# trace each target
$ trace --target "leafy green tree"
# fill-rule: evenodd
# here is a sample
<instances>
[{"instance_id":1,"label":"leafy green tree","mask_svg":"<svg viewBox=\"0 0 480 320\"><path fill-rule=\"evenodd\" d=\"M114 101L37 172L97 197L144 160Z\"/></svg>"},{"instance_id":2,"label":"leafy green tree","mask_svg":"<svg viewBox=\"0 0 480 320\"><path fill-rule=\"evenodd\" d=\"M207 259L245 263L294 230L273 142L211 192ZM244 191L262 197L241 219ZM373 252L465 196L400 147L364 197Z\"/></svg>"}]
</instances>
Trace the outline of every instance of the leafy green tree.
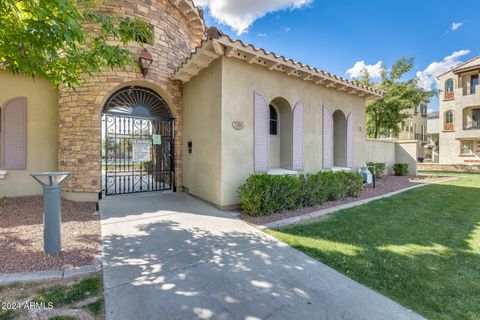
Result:
<instances>
[{"instance_id":1,"label":"leafy green tree","mask_svg":"<svg viewBox=\"0 0 480 320\"><path fill-rule=\"evenodd\" d=\"M366 108L367 116L367 136L375 138L391 133L398 134L400 128L411 115L411 111L415 110L418 106L429 103L436 94L435 90L430 91L426 90L419 86L417 77L405 80L404 75L414 67L414 57L409 58L403 57L395 61L390 69L383 69L380 81L375 83L369 75L366 69L360 78L356 80L363 84L375 87L385 92L384 96L376 100L369 101Z\"/></svg>"},{"instance_id":2,"label":"leafy green tree","mask_svg":"<svg viewBox=\"0 0 480 320\"><path fill-rule=\"evenodd\" d=\"M114 16L97 12L93 0L0 0L0 69L16 73L20 73L34 77L38 76L47 79L57 86L64 84L70 87L80 83L82 74L91 74L105 68L124 68L134 61L134 54L128 50L127 45L130 41L143 42L151 42L151 26L147 23L135 18Z\"/></svg>"}]
</instances>

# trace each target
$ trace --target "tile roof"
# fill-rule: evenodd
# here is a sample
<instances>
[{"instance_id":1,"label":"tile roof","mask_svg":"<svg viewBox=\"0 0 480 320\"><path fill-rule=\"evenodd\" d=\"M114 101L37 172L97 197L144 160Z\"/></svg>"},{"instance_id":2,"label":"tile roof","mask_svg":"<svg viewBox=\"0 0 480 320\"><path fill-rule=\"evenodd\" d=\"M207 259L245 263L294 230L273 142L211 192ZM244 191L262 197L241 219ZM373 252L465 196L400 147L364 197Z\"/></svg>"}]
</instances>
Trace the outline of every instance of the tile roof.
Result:
<instances>
[{"instance_id":1,"label":"tile roof","mask_svg":"<svg viewBox=\"0 0 480 320\"><path fill-rule=\"evenodd\" d=\"M245 44L240 40L234 40L216 28L209 28L206 33L206 38L177 69L173 74L173 78L187 82L201 70L209 65L212 61L221 56L234 57L245 61L251 64L255 64L260 65L268 69L283 72L290 76L294 76L305 80L312 81L316 84L325 86L350 93L362 96L380 97L385 94L380 90L363 85L355 81L350 80L290 59L272 52L268 52L262 48L257 48L250 44Z\"/></svg>"}]
</instances>

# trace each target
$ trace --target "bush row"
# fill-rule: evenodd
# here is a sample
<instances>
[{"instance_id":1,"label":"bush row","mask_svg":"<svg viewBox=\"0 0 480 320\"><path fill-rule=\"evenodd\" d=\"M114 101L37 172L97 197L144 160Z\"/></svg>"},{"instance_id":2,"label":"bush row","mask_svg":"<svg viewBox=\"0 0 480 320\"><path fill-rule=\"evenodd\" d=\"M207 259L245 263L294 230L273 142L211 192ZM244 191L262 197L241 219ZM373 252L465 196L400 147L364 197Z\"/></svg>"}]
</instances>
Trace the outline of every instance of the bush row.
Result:
<instances>
[{"instance_id":1,"label":"bush row","mask_svg":"<svg viewBox=\"0 0 480 320\"><path fill-rule=\"evenodd\" d=\"M376 178L380 178L384 176L385 175L386 163L382 162L383 163L377 162L378 163L372 162L368 162L365 164L369 167L373 167L375 168L375 172Z\"/></svg>"},{"instance_id":2,"label":"bush row","mask_svg":"<svg viewBox=\"0 0 480 320\"><path fill-rule=\"evenodd\" d=\"M357 173L347 172L319 172L314 173L295 175L280 175L258 174L250 175L246 182L239 187L239 194L244 212L253 216L273 214L272 213L292 210L319 205L329 200L338 200L349 196L356 197L363 189L363 179L361 175Z\"/></svg>"},{"instance_id":3,"label":"bush row","mask_svg":"<svg viewBox=\"0 0 480 320\"><path fill-rule=\"evenodd\" d=\"M409 169L408 164L404 163L397 163L393 165L394 176L404 176L408 175L409 171Z\"/></svg>"}]
</instances>

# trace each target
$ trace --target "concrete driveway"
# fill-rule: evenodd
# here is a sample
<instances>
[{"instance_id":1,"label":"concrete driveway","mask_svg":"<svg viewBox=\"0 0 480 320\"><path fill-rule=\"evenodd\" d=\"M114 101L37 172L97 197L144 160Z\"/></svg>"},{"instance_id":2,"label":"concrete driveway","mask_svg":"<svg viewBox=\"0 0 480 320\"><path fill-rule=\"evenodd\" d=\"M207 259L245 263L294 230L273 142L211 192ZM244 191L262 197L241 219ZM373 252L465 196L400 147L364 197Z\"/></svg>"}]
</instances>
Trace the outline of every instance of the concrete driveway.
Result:
<instances>
[{"instance_id":1,"label":"concrete driveway","mask_svg":"<svg viewBox=\"0 0 480 320\"><path fill-rule=\"evenodd\" d=\"M270 237L258 230L209 205L186 194L167 192L108 197L100 203L102 226L104 280L107 320L175 319L297 319L421 319L421 317L368 288L359 284L296 250Z\"/></svg>"}]
</instances>

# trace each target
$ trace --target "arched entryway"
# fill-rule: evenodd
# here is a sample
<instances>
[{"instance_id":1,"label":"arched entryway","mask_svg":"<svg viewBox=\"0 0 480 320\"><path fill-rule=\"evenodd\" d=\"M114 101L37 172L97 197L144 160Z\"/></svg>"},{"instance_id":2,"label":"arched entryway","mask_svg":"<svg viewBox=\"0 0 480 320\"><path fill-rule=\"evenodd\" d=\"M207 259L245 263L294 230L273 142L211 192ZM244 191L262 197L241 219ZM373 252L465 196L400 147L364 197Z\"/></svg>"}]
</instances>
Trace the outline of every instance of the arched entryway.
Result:
<instances>
[{"instance_id":1,"label":"arched entryway","mask_svg":"<svg viewBox=\"0 0 480 320\"><path fill-rule=\"evenodd\" d=\"M278 169L280 168L290 170L292 169L292 144L293 135L292 131L293 127L293 121L292 108L286 99L279 97L277 97L270 102L269 107L270 120L269 127L270 140L269 145L269 169Z\"/></svg>"},{"instance_id":2,"label":"arched entryway","mask_svg":"<svg viewBox=\"0 0 480 320\"><path fill-rule=\"evenodd\" d=\"M345 114L340 110L338 110L333 113L333 150L334 148L333 157L333 165L336 167L347 167L347 120Z\"/></svg>"},{"instance_id":3,"label":"arched entryway","mask_svg":"<svg viewBox=\"0 0 480 320\"><path fill-rule=\"evenodd\" d=\"M151 89L138 86L131 86L120 89L111 95L103 107L102 122L102 176L103 190L105 195L167 190L175 188L174 159L174 120L166 103L158 93Z\"/></svg>"}]
</instances>

